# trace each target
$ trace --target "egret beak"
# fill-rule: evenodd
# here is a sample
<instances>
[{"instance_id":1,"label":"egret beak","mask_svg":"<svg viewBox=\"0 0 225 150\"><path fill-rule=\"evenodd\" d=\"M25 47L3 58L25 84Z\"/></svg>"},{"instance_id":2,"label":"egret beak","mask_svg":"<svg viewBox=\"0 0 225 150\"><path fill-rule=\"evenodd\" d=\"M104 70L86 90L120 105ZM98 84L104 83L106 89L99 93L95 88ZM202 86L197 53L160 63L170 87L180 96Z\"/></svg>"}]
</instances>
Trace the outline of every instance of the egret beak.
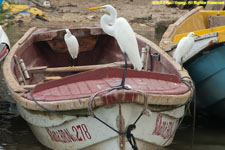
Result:
<instances>
[{"instance_id":1,"label":"egret beak","mask_svg":"<svg viewBox=\"0 0 225 150\"><path fill-rule=\"evenodd\" d=\"M199 36L195 34L195 35L192 36L194 37L199 37Z\"/></svg>"},{"instance_id":2,"label":"egret beak","mask_svg":"<svg viewBox=\"0 0 225 150\"><path fill-rule=\"evenodd\" d=\"M105 6L100 6L96 7L88 8L90 10L97 10L105 8Z\"/></svg>"}]
</instances>

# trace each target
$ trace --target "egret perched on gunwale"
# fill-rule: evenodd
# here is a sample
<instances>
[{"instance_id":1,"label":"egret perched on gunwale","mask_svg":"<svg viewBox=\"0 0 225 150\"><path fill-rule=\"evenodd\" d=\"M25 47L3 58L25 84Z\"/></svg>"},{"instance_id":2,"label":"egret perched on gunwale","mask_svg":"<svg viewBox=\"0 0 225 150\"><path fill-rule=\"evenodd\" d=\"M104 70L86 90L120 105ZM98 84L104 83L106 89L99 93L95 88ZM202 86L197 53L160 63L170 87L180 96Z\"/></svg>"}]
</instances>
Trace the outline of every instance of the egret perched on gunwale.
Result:
<instances>
[{"instance_id":1,"label":"egret perched on gunwale","mask_svg":"<svg viewBox=\"0 0 225 150\"><path fill-rule=\"evenodd\" d=\"M66 32L65 36L64 34L64 39L66 43L69 53L71 56L73 60L73 66L74 64L74 60L77 58L79 50L79 44L75 36L71 34L70 30L68 29L65 30Z\"/></svg>"},{"instance_id":2,"label":"egret perched on gunwale","mask_svg":"<svg viewBox=\"0 0 225 150\"><path fill-rule=\"evenodd\" d=\"M106 5L102 6L90 8L88 9L90 10L96 10L100 9L101 11L109 13L109 15L105 14L101 17L100 23L102 28L105 33L109 35L114 37L116 39L121 50L122 51L125 62L125 66L121 83L119 86L113 87L116 89L124 89L125 87L125 80L127 68L127 62L126 55L127 55L133 65L135 69L140 70L142 69L142 64L139 52L137 41L135 34L133 30L129 24L126 19L121 17L117 18L117 12L115 8L113 6L109 5Z\"/></svg>"},{"instance_id":3,"label":"egret perched on gunwale","mask_svg":"<svg viewBox=\"0 0 225 150\"><path fill-rule=\"evenodd\" d=\"M194 38L192 37L197 36L194 32L190 32L187 36L188 37L183 37L179 42L175 51L173 55L174 60L175 59L177 63L181 64L182 68L183 66L183 59L191 50L194 44Z\"/></svg>"}]
</instances>

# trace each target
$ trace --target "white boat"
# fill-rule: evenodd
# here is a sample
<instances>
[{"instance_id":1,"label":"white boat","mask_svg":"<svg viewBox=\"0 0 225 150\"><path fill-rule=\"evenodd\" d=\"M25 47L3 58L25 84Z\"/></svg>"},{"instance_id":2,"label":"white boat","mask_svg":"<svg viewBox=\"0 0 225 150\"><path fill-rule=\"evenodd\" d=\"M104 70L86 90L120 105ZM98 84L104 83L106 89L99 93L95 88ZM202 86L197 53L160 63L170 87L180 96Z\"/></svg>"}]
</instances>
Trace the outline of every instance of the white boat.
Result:
<instances>
[{"instance_id":1,"label":"white boat","mask_svg":"<svg viewBox=\"0 0 225 150\"><path fill-rule=\"evenodd\" d=\"M120 84L123 71L121 63L123 56L115 39L105 34L100 28L92 27L88 28L69 29L76 36L80 45L77 66L73 67L69 67L71 63L64 39L65 30L51 30L44 28L32 28L15 44L4 62L3 71L6 83L13 97L16 102L19 113L28 123L35 136L42 144L51 149L66 150L129 150L134 149L147 150L169 145L172 141L176 131L186 111L185 106L188 105L192 97L192 81L188 78L189 76L185 70L179 70L181 66L174 61L170 56L152 42L139 35L136 35L140 51L142 50L147 51L145 64L145 70L139 71L129 68L127 72L125 85L129 85L130 88L126 90L112 90L111 87ZM44 80L53 76L61 79L46 81Z\"/></svg>"}]
</instances>

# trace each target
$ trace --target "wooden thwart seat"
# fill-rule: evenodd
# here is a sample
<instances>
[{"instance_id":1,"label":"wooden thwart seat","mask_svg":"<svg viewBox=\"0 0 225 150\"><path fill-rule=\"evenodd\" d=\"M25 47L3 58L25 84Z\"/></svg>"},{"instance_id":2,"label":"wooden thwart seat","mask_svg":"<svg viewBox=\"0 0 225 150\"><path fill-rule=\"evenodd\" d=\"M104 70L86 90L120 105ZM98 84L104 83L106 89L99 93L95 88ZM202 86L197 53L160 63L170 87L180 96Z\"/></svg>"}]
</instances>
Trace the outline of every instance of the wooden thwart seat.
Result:
<instances>
[{"instance_id":1,"label":"wooden thwart seat","mask_svg":"<svg viewBox=\"0 0 225 150\"><path fill-rule=\"evenodd\" d=\"M63 72L80 72L87 71L100 68L111 67L122 67L124 66L124 62L115 62L113 63L106 64L94 65L78 66L62 67L52 68L48 68L47 66L31 67L27 69L29 73L46 72L46 73ZM127 66L131 66L130 64Z\"/></svg>"}]
</instances>

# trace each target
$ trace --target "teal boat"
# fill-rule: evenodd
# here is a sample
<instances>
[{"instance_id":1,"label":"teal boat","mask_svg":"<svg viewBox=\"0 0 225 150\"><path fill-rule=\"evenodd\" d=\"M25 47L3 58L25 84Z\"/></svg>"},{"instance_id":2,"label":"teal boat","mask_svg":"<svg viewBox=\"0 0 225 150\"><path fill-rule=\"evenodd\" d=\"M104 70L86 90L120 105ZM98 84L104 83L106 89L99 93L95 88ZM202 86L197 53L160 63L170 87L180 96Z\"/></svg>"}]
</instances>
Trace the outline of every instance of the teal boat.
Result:
<instances>
[{"instance_id":1,"label":"teal boat","mask_svg":"<svg viewBox=\"0 0 225 150\"><path fill-rule=\"evenodd\" d=\"M186 63L185 66L189 73L195 83L196 88L197 104L198 108L200 108L215 116L225 118L225 64L225 46L224 44L216 47L211 47L210 49L204 50L201 54L197 55L191 60Z\"/></svg>"}]
</instances>

